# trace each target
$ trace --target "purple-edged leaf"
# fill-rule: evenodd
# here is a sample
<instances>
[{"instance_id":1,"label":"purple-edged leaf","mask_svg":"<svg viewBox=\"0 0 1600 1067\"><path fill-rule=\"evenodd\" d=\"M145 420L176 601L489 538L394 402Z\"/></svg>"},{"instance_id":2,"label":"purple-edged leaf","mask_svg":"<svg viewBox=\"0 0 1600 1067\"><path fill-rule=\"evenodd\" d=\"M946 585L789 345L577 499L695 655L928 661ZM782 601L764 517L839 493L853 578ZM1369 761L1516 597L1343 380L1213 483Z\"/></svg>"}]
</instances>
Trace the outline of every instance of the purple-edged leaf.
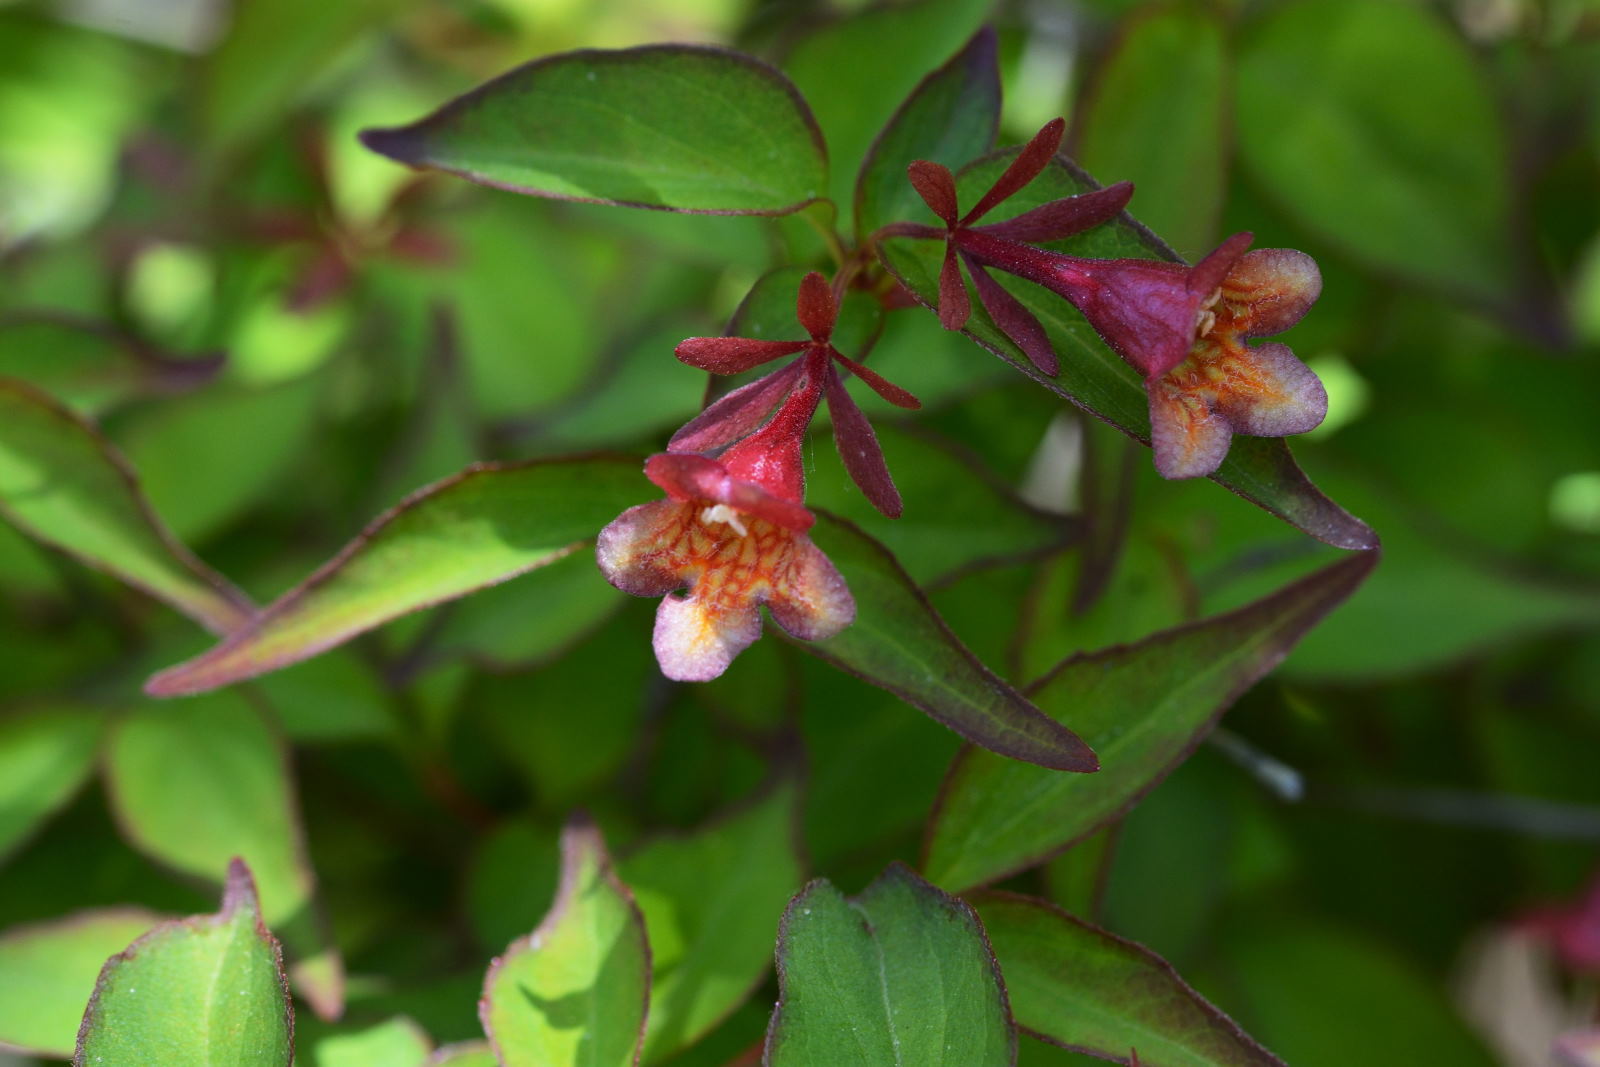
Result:
<instances>
[{"instance_id":1,"label":"purple-edged leaf","mask_svg":"<svg viewBox=\"0 0 1600 1067\"><path fill-rule=\"evenodd\" d=\"M993 322L979 315L968 321L965 333L1045 388L1148 444L1150 440L1147 392L1137 372L1109 349L1071 305L1051 292L1020 279L996 278L1042 323L1064 367L1058 381L1037 371ZM1284 439L1235 437L1229 455L1212 479L1303 531L1335 547L1366 550L1379 544L1373 530L1322 494L1296 465ZM1136 257L1175 260L1175 255L1155 236L1127 216L1049 246L1053 249L1092 258ZM925 307L936 308L943 249L939 242L888 237L878 246L884 263ZM1049 201L1097 187L1089 177L1058 160L1006 204L1002 212L1025 212ZM957 177L963 197L976 197L1014 156L1012 150L976 162Z\"/></svg>"},{"instance_id":2,"label":"purple-edged leaf","mask_svg":"<svg viewBox=\"0 0 1600 1067\"><path fill-rule=\"evenodd\" d=\"M278 942L263 924L250 871L242 861L230 863L220 913L163 923L105 962L82 1022L74 1063L80 1067L116 1064L248 1064L273 1067L292 1063L294 1018Z\"/></svg>"},{"instance_id":3,"label":"purple-edged leaf","mask_svg":"<svg viewBox=\"0 0 1600 1067\"><path fill-rule=\"evenodd\" d=\"M1230 613L1164 631L1137 643L1068 658L1029 691L1047 712L1072 722L1100 754L1103 770L1091 780L1047 772L974 749L965 750L953 764L930 827L923 869L932 880L955 892L986 883L1040 862L1119 816L1188 755L1237 696L1278 664L1301 636L1354 591L1376 563L1376 553L1345 558L1273 594Z\"/></svg>"},{"instance_id":4,"label":"purple-edged leaf","mask_svg":"<svg viewBox=\"0 0 1600 1067\"><path fill-rule=\"evenodd\" d=\"M674 354L682 363L716 374L737 374L783 356L797 353L808 346L804 341L773 341L734 337L695 337L686 339L676 346Z\"/></svg>"},{"instance_id":5,"label":"purple-edged leaf","mask_svg":"<svg viewBox=\"0 0 1600 1067\"><path fill-rule=\"evenodd\" d=\"M798 840L799 796L795 781L783 779L746 807L690 833L653 840L618 864L619 873L637 898L652 949L653 973L644 1057L652 1063L698 1041L745 1001L770 972L774 923L803 879Z\"/></svg>"},{"instance_id":6,"label":"purple-edged leaf","mask_svg":"<svg viewBox=\"0 0 1600 1067\"><path fill-rule=\"evenodd\" d=\"M83 1012L104 962L158 923L162 917L140 908L115 908L80 912L55 921L13 928L0 934L0 1038L0 1049L68 1059L73 1053Z\"/></svg>"},{"instance_id":7,"label":"purple-edged leaf","mask_svg":"<svg viewBox=\"0 0 1600 1067\"><path fill-rule=\"evenodd\" d=\"M764 1063L772 1067L848 1064L866 1067L1004 1067L1016 1062L1016 1035L1001 978L979 920L967 904L936 889L896 862L853 900L825 880L814 881L792 900L782 919L777 950L780 995L768 1032Z\"/></svg>"},{"instance_id":8,"label":"purple-edged leaf","mask_svg":"<svg viewBox=\"0 0 1600 1067\"><path fill-rule=\"evenodd\" d=\"M985 27L945 64L926 77L902 104L874 141L857 176L855 195L855 225L862 238L889 222L922 218L920 201L925 201L944 222L954 222L956 210L953 185L930 175L932 183L908 188L906 168L916 160L928 161L951 168L960 166L992 149L998 126L1001 92L994 30Z\"/></svg>"},{"instance_id":9,"label":"purple-edged leaf","mask_svg":"<svg viewBox=\"0 0 1600 1067\"><path fill-rule=\"evenodd\" d=\"M1010 893L986 891L968 898L981 918L1001 969L1018 1027L1055 1045L1126 1064L1133 1048L1147 1067L1283 1067L1283 1063L1184 982L1167 962L1146 949L1071 916L1045 901Z\"/></svg>"},{"instance_id":10,"label":"purple-edged leaf","mask_svg":"<svg viewBox=\"0 0 1600 1067\"><path fill-rule=\"evenodd\" d=\"M903 510L902 501L887 467L881 448L869 422L850 396L838 374L830 370L825 379L825 388L835 441L842 461L851 478L878 510L889 518L898 518Z\"/></svg>"},{"instance_id":11,"label":"purple-edged leaf","mask_svg":"<svg viewBox=\"0 0 1600 1067\"><path fill-rule=\"evenodd\" d=\"M248 599L192 555L171 534L149 507L127 462L92 425L35 387L15 379L0 378L0 516L25 534L94 566L168 603L213 632L224 634L242 625L253 611Z\"/></svg>"},{"instance_id":12,"label":"purple-edged leaf","mask_svg":"<svg viewBox=\"0 0 1600 1067\"><path fill-rule=\"evenodd\" d=\"M234 693L168 705L146 704L116 722L109 731L104 752L104 776L109 803L124 838L134 847L179 872L221 882L232 857L242 857L255 873L264 917L289 946L297 989L324 1017L337 1017L343 1002L343 966L319 918L314 874L307 860L285 743L256 707Z\"/></svg>"},{"instance_id":13,"label":"purple-edged leaf","mask_svg":"<svg viewBox=\"0 0 1600 1067\"><path fill-rule=\"evenodd\" d=\"M1040 710L981 663L949 629L887 549L848 522L823 512L809 534L844 576L857 604L857 620L839 635L822 641L800 643L802 648L895 694L967 739L1000 755L1054 769L1085 772L1097 769L1096 755L1076 734Z\"/></svg>"},{"instance_id":14,"label":"purple-edged leaf","mask_svg":"<svg viewBox=\"0 0 1600 1067\"><path fill-rule=\"evenodd\" d=\"M584 548L610 519L652 494L635 461L608 457L501 465L481 464L419 491L383 515L312 576L263 610L252 622L201 656L157 674L146 686L151 695L170 696L203 692L301 661L397 617L501 582Z\"/></svg>"},{"instance_id":15,"label":"purple-edged leaf","mask_svg":"<svg viewBox=\"0 0 1600 1067\"><path fill-rule=\"evenodd\" d=\"M0 860L4 859L47 818L70 800L92 771L103 717L98 711L85 708L51 706L13 713L0 721Z\"/></svg>"},{"instance_id":16,"label":"purple-edged leaf","mask_svg":"<svg viewBox=\"0 0 1600 1067\"><path fill-rule=\"evenodd\" d=\"M722 49L685 45L652 45L619 51L585 50L548 56L497 77L410 126L364 131L361 139L370 149L413 167L445 170L479 183L539 196L710 214L786 214L826 193L827 161L821 134L805 101L785 75L751 57Z\"/></svg>"},{"instance_id":17,"label":"purple-edged leaf","mask_svg":"<svg viewBox=\"0 0 1600 1067\"><path fill-rule=\"evenodd\" d=\"M630 891L615 875L598 828L584 818L571 820L562 835L562 878L553 906L535 931L514 943L489 966L479 1007L480 1020L503 1067L630 1067L638 1063L649 996L651 959L643 919Z\"/></svg>"}]
</instances>

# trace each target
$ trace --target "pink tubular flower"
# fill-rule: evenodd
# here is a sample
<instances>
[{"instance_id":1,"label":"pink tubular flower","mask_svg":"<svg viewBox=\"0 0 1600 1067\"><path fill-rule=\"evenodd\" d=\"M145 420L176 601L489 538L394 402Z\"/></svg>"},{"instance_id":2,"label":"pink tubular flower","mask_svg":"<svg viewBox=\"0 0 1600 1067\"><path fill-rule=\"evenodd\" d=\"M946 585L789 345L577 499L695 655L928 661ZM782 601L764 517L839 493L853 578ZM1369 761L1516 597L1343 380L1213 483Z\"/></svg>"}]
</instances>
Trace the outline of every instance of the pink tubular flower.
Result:
<instances>
[{"instance_id":1,"label":"pink tubular flower","mask_svg":"<svg viewBox=\"0 0 1600 1067\"><path fill-rule=\"evenodd\" d=\"M664 596L657 614L653 647L664 675L679 681L706 681L721 675L737 654L760 637L760 605L765 604L778 624L797 639L816 640L836 635L855 619L855 602L836 568L805 534L815 519L803 505L802 441L805 429L821 398L822 387L813 380L795 392L768 424L715 459L698 454L669 452L650 457L644 472L669 498L630 508L601 531L596 549L600 569L614 586L636 596ZM671 595L686 586L686 596Z\"/></svg>"},{"instance_id":2,"label":"pink tubular flower","mask_svg":"<svg viewBox=\"0 0 1600 1067\"><path fill-rule=\"evenodd\" d=\"M797 299L797 315L810 340L778 341L733 337L700 337L683 340L674 351L681 362L717 374L736 374L786 355L805 354L777 371L727 394L678 431L668 444L673 451L713 450L750 432L798 382L801 389L823 389L833 421L835 442L848 473L876 508L893 519L902 513L902 502L885 463L877 438L864 414L848 394L837 368L843 367L892 404L912 410L921 406L915 397L863 365L842 355L830 342L839 309L833 291L820 273L811 272L802 280Z\"/></svg>"},{"instance_id":3,"label":"pink tubular flower","mask_svg":"<svg viewBox=\"0 0 1600 1067\"><path fill-rule=\"evenodd\" d=\"M1093 260L992 241L979 233L966 247L975 258L1051 289L1074 304L1109 346L1144 375L1149 401L1156 469L1166 478L1187 478L1212 474L1225 458L1234 432L1255 436L1285 436L1304 432L1320 424L1326 412L1327 396L1319 380L1284 344L1245 345L1245 339L1279 333L1297 322L1320 294L1321 276L1312 257L1287 248L1249 251L1250 233L1235 234L1195 266L1144 259Z\"/></svg>"},{"instance_id":4,"label":"pink tubular flower","mask_svg":"<svg viewBox=\"0 0 1600 1067\"><path fill-rule=\"evenodd\" d=\"M952 330L961 328L970 316L970 303L959 265L964 262L985 310L1003 332L1015 342L1040 371L1053 376L1059 372L1059 362L1039 321L985 271L986 262L1003 267L1005 249L1022 256L1036 251L1028 243L1058 240L1108 221L1124 209L1134 190L1127 181L1077 196L1056 200L1000 223L975 227L974 222L1034 180L1054 158L1066 126L1060 118L1045 124L971 210L959 216L954 176L945 166L927 161L913 161L907 170L911 182L931 210L945 224L943 229L908 223L894 224L879 232L883 235L945 239L946 249L940 278L938 310L942 326ZM974 248L989 249L989 258L974 254Z\"/></svg>"}]
</instances>

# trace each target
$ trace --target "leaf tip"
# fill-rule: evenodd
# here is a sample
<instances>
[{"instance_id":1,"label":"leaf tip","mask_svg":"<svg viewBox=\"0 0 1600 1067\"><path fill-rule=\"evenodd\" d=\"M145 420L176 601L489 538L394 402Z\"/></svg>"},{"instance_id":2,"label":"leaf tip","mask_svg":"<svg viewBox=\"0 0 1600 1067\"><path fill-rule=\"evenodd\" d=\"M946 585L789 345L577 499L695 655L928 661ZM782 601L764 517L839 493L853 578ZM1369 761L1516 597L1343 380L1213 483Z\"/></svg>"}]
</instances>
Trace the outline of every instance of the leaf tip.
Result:
<instances>
[{"instance_id":1,"label":"leaf tip","mask_svg":"<svg viewBox=\"0 0 1600 1067\"><path fill-rule=\"evenodd\" d=\"M422 165L424 154L421 140L415 126L375 127L358 131L357 138L364 147L391 160L414 167Z\"/></svg>"}]
</instances>

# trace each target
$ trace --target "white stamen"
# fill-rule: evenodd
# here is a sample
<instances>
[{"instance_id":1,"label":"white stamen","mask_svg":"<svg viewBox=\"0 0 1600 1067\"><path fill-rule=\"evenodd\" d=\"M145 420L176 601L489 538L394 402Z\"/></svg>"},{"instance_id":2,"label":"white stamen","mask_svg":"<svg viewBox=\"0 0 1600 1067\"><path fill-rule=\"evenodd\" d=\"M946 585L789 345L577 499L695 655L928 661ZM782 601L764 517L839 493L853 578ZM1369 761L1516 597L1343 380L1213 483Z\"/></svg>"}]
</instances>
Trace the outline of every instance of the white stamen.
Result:
<instances>
[{"instance_id":1,"label":"white stamen","mask_svg":"<svg viewBox=\"0 0 1600 1067\"><path fill-rule=\"evenodd\" d=\"M737 511L725 504L718 504L705 508L701 513L700 517L706 524L721 523L729 525L741 536L747 535L748 531L740 519Z\"/></svg>"}]
</instances>

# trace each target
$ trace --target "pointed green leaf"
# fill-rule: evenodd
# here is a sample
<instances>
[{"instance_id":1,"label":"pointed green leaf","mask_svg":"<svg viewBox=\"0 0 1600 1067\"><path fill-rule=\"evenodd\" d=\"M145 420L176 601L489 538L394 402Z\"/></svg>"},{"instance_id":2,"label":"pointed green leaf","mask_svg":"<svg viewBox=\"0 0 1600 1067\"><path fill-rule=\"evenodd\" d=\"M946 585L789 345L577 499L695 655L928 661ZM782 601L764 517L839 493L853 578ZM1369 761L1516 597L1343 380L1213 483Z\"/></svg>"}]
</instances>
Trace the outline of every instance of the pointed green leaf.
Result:
<instances>
[{"instance_id":1,"label":"pointed green leaf","mask_svg":"<svg viewBox=\"0 0 1600 1067\"><path fill-rule=\"evenodd\" d=\"M837 636L818 642L800 642L800 647L895 694L969 740L1003 756L1059 770L1094 771L1098 766L1094 752L1073 732L1044 713L986 667L952 633L889 551L847 521L820 512L810 535L843 574L857 605L856 621Z\"/></svg>"},{"instance_id":2,"label":"pointed green leaf","mask_svg":"<svg viewBox=\"0 0 1600 1067\"><path fill-rule=\"evenodd\" d=\"M380 517L315 574L262 611L252 623L197 658L157 674L146 686L151 695L169 696L203 692L303 660L399 616L494 585L583 549L613 517L653 493L635 461L603 458L479 466L420 490Z\"/></svg>"},{"instance_id":3,"label":"pointed green leaf","mask_svg":"<svg viewBox=\"0 0 1600 1067\"><path fill-rule=\"evenodd\" d=\"M598 829L586 820L574 819L562 833L562 881L551 909L535 932L515 942L489 966L479 1010L483 1026L503 1067L630 1067L638 1062L650 992L650 951L641 914L629 890L615 874Z\"/></svg>"},{"instance_id":4,"label":"pointed green leaf","mask_svg":"<svg viewBox=\"0 0 1600 1067\"><path fill-rule=\"evenodd\" d=\"M103 963L160 921L160 916L139 908L115 908L81 912L56 921L13 928L0 935L0 1008L0 1049L63 1058L72 1056L83 1012Z\"/></svg>"},{"instance_id":5,"label":"pointed green leaf","mask_svg":"<svg viewBox=\"0 0 1600 1067\"><path fill-rule=\"evenodd\" d=\"M180 1064L213 1067L246 1063L266 1067L292 1063L293 1015L278 942L263 925L249 869L236 859L229 866L221 912L161 924L105 963L82 1021L74 1063L80 1067L104 1064Z\"/></svg>"},{"instance_id":6,"label":"pointed green leaf","mask_svg":"<svg viewBox=\"0 0 1600 1067\"><path fill-rule=\"evenodd\" d=\"M14 714L0 721L0 860L28 837L44 820L70 800L91 772L101 730L102 715L92 710L66 707L45 707Z\"/></svg>"},{"instance_id":7,"label":"pointed green leaf","mask_svg":"<svg viewBox=\"0 0 1600 1067\"><path fill-rule=\"evenodd\" d=\"M1016 1034L999 972L978 918L967 904L936 889L899 864L892 865L857 898L848 899L824 879L812 883L793 899L783 917L778 944L779 1001L768 1032L765 1063L773 1067L834 1067L843 1063L868 1067L1002 1067L1016 1061Z\"/></svg>"},{"instance_id":8,"label":"pointed green leaf","mask_svg":"<svg viewBox=\"0 0 1600 1067\"><path fill-rule=\"evenodd\" d=\"M793 780L783 780L747 808L687 835L662 838L648 844L619 864L620 875L633 892L645 920L654 966L645 1054L653 1062L699 1040L745 1000L771 971L773 928L803 878L798 845L798 788Z\"/></svg>"},{"instance_id":9,"label":"pointed green leaf","mask_svg":"<svg viewBox=\"0 0 1600 1067\"><path fill-rule=\"evenodd\" d=\"M1104 770L1090 779L1050 773L974 749L964 750L953 765L932 822L923 869L934 882L958 892L1036 864L1116 818L1188 755L1237 696L1276 666L1305 632L1353 592L1376 563L1376 553L1347 557L1271 595L1232 612L1158 633L1137 643L1068 658L1031 690L1041 707L1058 716L1070 715L1100 752Z\"/></svg>"},{"instance_id":10,"label":"pointed green leaf","mask_svg":"<svg viewBox=\"0 0 1600 1067\"><path fill-rule=\"evenodd\" d=\"M220 881L232 856L242 857L257 875L263 917L281 934L296 960L293 971L298 989L323 1016L337 1016L342 1002L342 970L336 950L328 943L315 902L315 877L305 857L303 836L284 743L257 708L236 694L225 694L169 705L146 705L115 722L107 739L103 770L109 802L124 837L137 849L183 873Z\"/></svg>"},{"instance_id":11,"label":"pointed green leaf","mask_svg":"<svg viewBox=\"0 0 1600 1067\"><path fill-rule=\"evenodd\" d=\"M0 516L28 535L159 598L216 633L225 633L245 623L252 609L249 600L192 555L165 528L144 499L132 469L93 426L36 388L15 379L0 378Z\"/></svg>"},{"instance_id":12,"label":"pointed green leaf","mask_svg":"<svg viewBox=\"0 0 1600 1067\"><path fill-rule=\"evenodd\" d=\"M1002 972L1018 1027L1048 1042L1105 1059L1122 1060L1136 1049L1141 1062L1152 1067L1282 1067L1283 1062L1243 1032L1235 1023L1186 984L1167 962L1143 947L1076 919L1045 901L1009 893L986 891L969 898L982 920Z\"/></svg>"},{"instance_id":13,"label":"pointed green leaf","mask_svg":"<svg viewBox=\"0 0 1600 1067\"><path fill-rule=\"evenodd\" d=\"M1245 37L1237 79L1238 138L1242 160L1280 204L1320 237L1378 267L1453 288L1501 306L1515 302L1515 264L1507 235L1511 221L1511 145L1501 122L1501 107L1476 55L1443 17L1423 6L1372 0L1316 0L1270 9Z\"/></svg>"},{"instance_id":14,"label":"pointed green leaf","mask_svg":"<svg viewBox=\"0 0 1600 1067\"><path fill-rule=\"evenodd\" d=\"M1223 200L1229 139L1227 85L1230 75L1222 16L1209 8L1155 7L1126 21L1115 46L1101 67L1086 100L1075 155L1086 168L1110 181L1132 180L1136 185L1139 216L1184 255L1197 258L1210 250Z\"/></svg>"},{"instance_id":15,"label":"pointed green leaf","mask_svg":"<svg viewBox=\"0 0 1600 1067\"><path fill-rule=\"evenodd\" d=\"M999 124L1001 91L994 29L985 27L944 65L927 76L897 110L870 147L857 178L855 198L856 231L862 238L889 222L923 218L927 209L906 178L907 165L916 160L929 160L957 169L992 149Z\"/></svg>"},{"instance_id":16,"label":"pointed green leaf","mask_svg":"<svg viewBox=\"0 0 1600 1067\"><path fill-rule=\"evenodd\" d=\"M1059 380L1038 372L977 306L964 333L1045 388L1142 441L1149 443L1148 400L1138 373L1107 347L1070 303L1043 288L997 272L994 276L1041 321L1064 365ZM1378 545L1374 531L1323 495L1296 465L1284 440L1236 436L1226 460L1211 479L1314 537L1340 548L1369 549ZM1175 258L1172 251L1127 216L1047 247L1072 254L1096 258ZM936 306L943 242L892 237L879 244L883 262L925 306ZM1047 202L1097 187L1090 178L1059 161L1004 204L991 220L997 222ZM957 176L961 204L973 204L1016 154L1011 148L973 164Z\"/></svg>"},{"instance_id":17,"label":"pointed green leaf","mask_svg":"<svg viewBox=\"0 0 1600 1067\"><path fill-rule=\"evenodd\" d=\"M545 197L714 214L786 214L826 194L827 160L821 134L803 98L784 74L749 56L719 49L685 45L653 45L618 51L585 50L548 56L499 76L410 126L365 131L361 138L369 148L410 166L443 170L482 184Z\"/></svg>"}]
</instances>

